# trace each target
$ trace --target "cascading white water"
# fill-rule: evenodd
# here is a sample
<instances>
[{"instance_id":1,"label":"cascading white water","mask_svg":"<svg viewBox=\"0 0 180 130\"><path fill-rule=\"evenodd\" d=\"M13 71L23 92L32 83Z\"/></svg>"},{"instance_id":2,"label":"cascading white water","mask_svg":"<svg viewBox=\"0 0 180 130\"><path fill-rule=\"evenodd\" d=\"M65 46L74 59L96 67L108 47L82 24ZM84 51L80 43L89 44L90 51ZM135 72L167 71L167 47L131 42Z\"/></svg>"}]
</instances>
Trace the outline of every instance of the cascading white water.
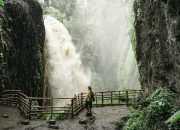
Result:
<instances>
[{"instance_id":1,"label":"cascading white water","mask_svg":"<svg viewBox=\"0 0 180 130\"><path fill-rule=\"evenodd\" d=\"M133 4L134 0L110 0L112 1L104 0L74 0L76 5L67 4L65 0L61 0L61 2L54 0L50 1L59 3L57 4L66 3L69 10L72 5L72 9L76 8L67 25L70 31L78 51L81 54L82 64L86 69L86 72L88 72L88 77L83 73L79 54L76 53L75 46L72 44L70 35L64 26L57 20L49 16L45 16L46 38L45 50L46 56L46 73L48 82L50 87L47 91L49 92L52 97L72 97L76 93L85 91L86 86L90 84L89 77L91 78L91 82L93 86L96 91L116 90L125 89L139 89L140 87L138 70L136 60L132 48L130 40L129 31L129 26L132 26L131 20L133 11ZM64 13L68 12L66 9ZM57 105L60 103L53 103ZM66 104L61 102L60 104Z\"/></svg>"},{"instance_id":2,"label":"cascading white water","mask_svg":"<svg viewBox=\"0 0 180 130\"><path fill-rule=\"evenodd\" d=\"M76 53L76 49L71 40L71 38L67 30L64 26L64 25L54 18L50 16L45 16L44 22L45 26L46 34L45 48L46 62L46 74L48 81L50 91L50 95L53 97L71 97L75 94L86 91L87 86L91 84L90 83L89 79L83 72L81 68L81 62L80 57L78 53ZM61 106L66 104L68 102L64 101L54 101L53 104L57 106Z\"/></svg>"},{"instance_id":3,"label":"cascading white water","mask_svg":"<svg viewBox=\"0 0 180 130\"><path fill-rule=\"evenodd\" d=\"M94 47L98 50L96 55L97 59L98 59L96 63L92 63L93 65L96 64L96 75L99 75L101 84L97 86L97 90L105 90L128 89L139 89L140 87L139 76L137 64L132 48L130 40L129 32L128 31L131 26L132 28L132 23L131 23L133 11L133 4L134 0L77 0L77 5L79 10L76 16L77 26L90 30L86 35L86 39L82 39L84 43L89 44ZM90 69L92 73L92 67L87 65ZM89 61L86 56L84 59ZM88 40L87 38L90 37ZM83 50L82 51L84 54Z\"/></svg>"}]
</instances>

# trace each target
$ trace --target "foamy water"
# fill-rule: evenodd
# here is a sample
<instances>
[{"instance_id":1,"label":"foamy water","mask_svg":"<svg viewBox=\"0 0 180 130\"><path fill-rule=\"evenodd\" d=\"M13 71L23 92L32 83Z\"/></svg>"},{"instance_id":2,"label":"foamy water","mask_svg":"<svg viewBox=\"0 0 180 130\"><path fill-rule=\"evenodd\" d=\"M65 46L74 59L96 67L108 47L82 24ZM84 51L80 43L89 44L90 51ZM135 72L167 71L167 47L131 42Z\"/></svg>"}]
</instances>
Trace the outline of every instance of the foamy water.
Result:
<instances>
[{"instance_id":1,"label":"foamy water","mask_svg":"<svg viewBox=\"0 0 180 130\"><path fill-rule=\"evenodd\" d=\"M80 56L76 51L75 47L72 42L69 34L67 30L64 26L64 25L54 18L50 16L45 16L44 22L45 26L46 34L45 51L46 59L46 76L48 76L49 77L44 78L48 80L48 85L51 98L52 97L71 97L76 93L84 92L87 88L87 87L90 83L89 79L83 71L81 67L81 63ZM57 106L61 106L66 104L66 101L54 101L54 103L53 104Z\"/></svg>"}]
</instances>

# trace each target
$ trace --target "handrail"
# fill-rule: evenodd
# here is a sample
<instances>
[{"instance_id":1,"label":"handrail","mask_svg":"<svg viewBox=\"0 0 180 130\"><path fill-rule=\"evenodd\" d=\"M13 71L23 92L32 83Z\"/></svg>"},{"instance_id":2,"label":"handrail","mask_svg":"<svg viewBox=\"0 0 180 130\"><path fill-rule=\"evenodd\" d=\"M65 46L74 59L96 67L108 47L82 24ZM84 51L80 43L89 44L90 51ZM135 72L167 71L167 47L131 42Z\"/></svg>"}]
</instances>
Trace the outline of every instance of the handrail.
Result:
<instances>
[{"instance_id":1,"label":"handrail","mask_svg":"<svg viewBox=\"0 0 180 130\"><path fill-rule=\"evenodd\" d=\"M1 99L3 103L12 105L14 104L15 105L23 112L25 116L29 117L30 120L31 118L31 116L35 114L41 114L45 113L53 115L53 114L57 114L70 115L73 119L73 116L77 114L84 108L85 100L85 93L78 94L76 95L72 98L60 97L62 98L46 97L29 97L20 90L4 90L2 93L2 97ZM93 102L93 106L96 107L102 106L101 107L105 106L122 105L130 105L132 104L132 100L136 98L138 94L142 92L142 90L127 90L123 91L112 91L96 92L95 95L95 101ZM53 101L56 100L62 101L66 100L69 101L69 106L53 106ZM41 104L43 104L44 101L48 101L51 103L48 105L38 105ZM33 101L36 101L38 104L37 104L33 105Z\"/></svg>"},{"instance_id":2,"label":"handrail","mask_svg":"<svg viewBox=\"0 0 180 130\"><path fill-rule=\"evenodd\" d=\"M41 99L47 100L51 100L52 98L42 97L28 97L28 99L36 100ZM74 99L72 98L55 98L53 97L53 99Z\"/></svg>"},{"instance_id":3,"label":"handrail","mask_svg":"<svg viewBox=\"0 0 180 130\"><path fill-rule=\"evenodd\" d=\"M2 92L21 92L21 90L5 90Z\"/></svg>"}]
</instances>

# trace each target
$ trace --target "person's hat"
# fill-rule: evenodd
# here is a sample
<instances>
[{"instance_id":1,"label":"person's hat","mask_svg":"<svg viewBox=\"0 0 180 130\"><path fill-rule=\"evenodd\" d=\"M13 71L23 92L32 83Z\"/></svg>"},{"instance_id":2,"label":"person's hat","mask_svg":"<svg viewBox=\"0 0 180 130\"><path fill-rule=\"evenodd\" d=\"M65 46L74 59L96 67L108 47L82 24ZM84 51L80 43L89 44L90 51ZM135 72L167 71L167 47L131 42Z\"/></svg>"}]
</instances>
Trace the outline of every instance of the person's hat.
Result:
<instances>
[{"instance_id":1,"label":"person's hat","mask_svg":"<svg viewBox=\"0 0 180 130\"><path fill-rule=\"evenodd\" d=\"M87 86L89 87L87 88L91 90L93 88L91 86Z\"/></svg>"}]
</instances>

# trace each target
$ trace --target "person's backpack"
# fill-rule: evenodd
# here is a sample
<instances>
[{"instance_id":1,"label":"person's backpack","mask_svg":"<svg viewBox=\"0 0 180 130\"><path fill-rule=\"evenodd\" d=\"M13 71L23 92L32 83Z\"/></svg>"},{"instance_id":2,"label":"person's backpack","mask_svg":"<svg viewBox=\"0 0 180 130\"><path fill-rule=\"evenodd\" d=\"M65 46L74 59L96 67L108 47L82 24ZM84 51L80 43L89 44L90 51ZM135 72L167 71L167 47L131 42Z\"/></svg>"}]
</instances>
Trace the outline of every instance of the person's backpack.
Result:
<instances>
[{"instance_id":1,"label":"person's backpack","mask_svg":"<svg viewBox=\"0 0 180 130\"><path fill-rule=\"evenodd\" d=\"M95 101L94 93L92 91L91 96L92 101Z\"/></svg>"}]
</instances>

